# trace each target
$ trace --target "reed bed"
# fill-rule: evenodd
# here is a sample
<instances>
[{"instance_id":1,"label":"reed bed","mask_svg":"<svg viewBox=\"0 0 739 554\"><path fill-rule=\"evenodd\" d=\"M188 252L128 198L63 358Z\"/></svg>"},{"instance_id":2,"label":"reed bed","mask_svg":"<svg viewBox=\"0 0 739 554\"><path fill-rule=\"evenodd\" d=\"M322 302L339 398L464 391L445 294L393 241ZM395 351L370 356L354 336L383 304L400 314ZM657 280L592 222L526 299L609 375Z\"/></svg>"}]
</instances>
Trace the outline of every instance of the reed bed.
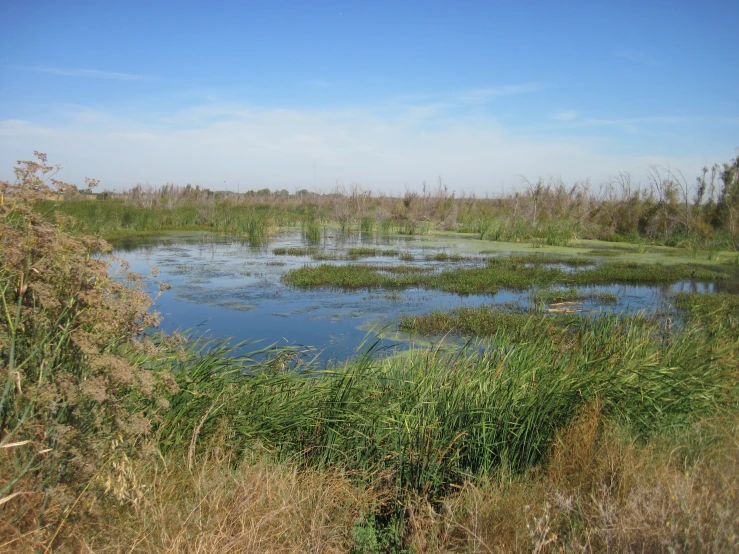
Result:
<instances>
[{"instance_id":1,"label":"reed bed","mask_svg":"<svg viewBox=\"0 0 739 554\"><path fill-rule=\"evenodd\" d=\"M301 228L302 235L308 244L315 245L320 244L323 234L323 230L318 222L313 217L302 221Z\"/></svg>"},{"instance_id":2,"label":"reed bed","mask_svg":"<svg viewBox=\"0 0 739 554\"><path fill-rule=\"evenodd\" d=\"M170 208L163 206L139 207L127 204L120 200L107 200L103 202L85 201L54 202L49 200L38 203L36 209L52 220L56 213L72 217L73 221L68 223L68 230L99 236L109 239L118 239L132 236L149 235L174 230L206 230L232 234L244 237L257 247L264 244L273 228L290 219L289 214L268 206L240 206L225 202L209 204L185 204Z\"/></svg>"}]
</instances>

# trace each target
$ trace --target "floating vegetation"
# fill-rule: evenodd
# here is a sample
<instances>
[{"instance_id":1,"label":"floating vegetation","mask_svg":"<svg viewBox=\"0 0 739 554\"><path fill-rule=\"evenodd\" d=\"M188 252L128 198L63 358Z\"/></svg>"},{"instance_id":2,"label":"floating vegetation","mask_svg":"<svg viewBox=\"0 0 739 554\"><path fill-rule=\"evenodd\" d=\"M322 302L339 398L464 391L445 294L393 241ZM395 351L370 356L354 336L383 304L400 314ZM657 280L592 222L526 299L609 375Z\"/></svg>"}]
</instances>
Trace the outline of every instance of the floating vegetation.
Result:
<instances>
[{"instance_id":1,"label":"floating vegetation","mask_svg":"<svg viewBox=\"0 0 739 554\"><path fill-rule=\"evenodd\" d=\"M503 311L491 306L474 307L465 307L449 311L436 310L427 314L401 317L399 325L400 329L425 335L439 335L450 333L479 336L490 336L503 331L514 334L516 340L528 336L538 336L542 333L550 334L555 331L559 333L570 326L580 327L582 318L561 316L536 316L521 312Z\"/></svg>"},{"instance_id":2,"label":"floating vegetation","mask_svg":"<svg viewBox=\"0 0 739 554\"><path fill-rule=\"evenodd\" d=\"M291 256L304 256L315 255L318 251L314 248L280 247L272 250L273 255L284 256L284 255Z\"/></svg>"},{"instance_id":3,"label":"floating vegetation","mask_svg":"<svg viewBox=\"0 0 739 554\"><path fill-rule=\"evenodd\" d=\"M564 290L536 290L531 292L529 296L532 304L535 305L568 302L581 302L586 300L595 301L602 304L615 304L618 300L618 296L614 293L602 291L593 291L571 288Z\"/></svg>"},{"instance_id":4,"label":"floating vegetation","mask_svg":"<svg viewBox=\"0 0 739 554\"><path fill-rule=\"evenodd\" d=\"M670 283L684 280L713 281L727 278L728 274L722 270L690 264L668 266L633 263L614 263L602 264L594 268L575 271L566 271L541 264L521 263L521 258L491 258L485 267L447 269L438 273L427 272L401 279L380 273L374 266L366 265L337 266L323 265L292 270L283 275L282 280L287 284L303 288L324 286L349 289L378 287L397 288L418 287L462 294L496 294L500 289L523 290L533 287L606 285L611 284L631 284Z\"/></svg>"},{"instance_id":5,"label":"floating vegetation","mask_svg":"<svg viewBox=\"0 0 739 554\"><path fill-rule=\"evenodd\" d=\"M347 249L347 255L348 259L356 259L362 257L381 257L379 256L395 257L399 255L399 251L392 249L381 249L366 247L355 247Z\"/></svg>"},{"instance_id":6,"label":"floating vegetation","mask_svg":"<svg viewBox=\"0 0 739 554\"><path fill-rule=\"evenodd\" d=\"M624 250L613 248L604 248L600 249L592 249L585 252L580 255L590 256L609 257L614 257L622 255L624 252Z\"/></svg>"},{"instance_id":7,"label":"floating vegetation","mask_svg":"<svg viewBox=\"0 0 739 554\"><path fill-rule=\"evenodd\" d=\"M489 260L493 263L497 263L496 260L503 259L510 263L521 264L529 264L552 265L557 264L572 267L577 267L590 266L594 265L593 261L570 256L560 256L549 254L538 254L511 255L506 258L493 258Z\"/></svg>"},{"instance_id":8,"label":"floating vegetation","mask_svg":"<svg viewBox=\"0 0 739 554\"><path fill-rule=\"evenodd\" d=\"M433 255L426 255L424 260L431 261L447 262L445 261L458 262L468 260L480 260L479 257L466 256L455 254L451 254L444 252Z\"/></svg>"}]
</instances>

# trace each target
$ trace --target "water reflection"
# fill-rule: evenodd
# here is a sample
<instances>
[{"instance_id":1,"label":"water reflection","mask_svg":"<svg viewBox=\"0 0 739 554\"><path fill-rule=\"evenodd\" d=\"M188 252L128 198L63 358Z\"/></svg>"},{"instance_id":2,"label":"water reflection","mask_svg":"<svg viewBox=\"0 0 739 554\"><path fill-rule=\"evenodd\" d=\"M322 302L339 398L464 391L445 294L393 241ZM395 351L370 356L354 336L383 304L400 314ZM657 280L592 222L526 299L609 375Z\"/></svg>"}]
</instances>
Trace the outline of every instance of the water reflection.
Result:
<instances>
[{"instance_id":1,"label":"water reflection","mask_svg":"<svg viewBox=\"0 0 739 554\"><path fill-rule=\"evenodd\" d=\"M164 237L121 241L116 243L114 254L128 262L133 271L148 275L151 265L161 270L159 279L172 285L172 289L163 293L156 301L156 309L164 315L163 331L192 330L218 337L233 337L238 340L263 339L263 344L310 345L320 350L322 359L344 359L352 355L368 334L381 328L393 329L392 325L401 315L487 304L528 308L530 301L530 291L502 291L494 295L461 295L417 289L383 291L296 290L281 283L280 278L288 270L318 263L309 256L275 256L274 248L303 248L307 246L299 232L280 235L266 248L253 247L246 241L220 236L181 233ZM365 263L416 265L439 271L448 267L460 267L460 263L433 259L439 253L455 254L454 246L431 245L417 237L384 236L371 233L344 235L324 233L318 248L321 254L341 256L351 247L374 245L410 254L413 260L382 256L362 258ZM625 286L582 287L582 291L614 293L617 297L616 303L604 304L596 299L583 300L583 312L664 312L670 310L672 295L677 292L737 292L738 283L709 284L687 281L665 286ZM388 333L381 346L405 340L402 335ZM484 265L485 257L463 260L462 266ZM155 296L159 288L152 282L150 293ZM358 261L337 260L330 263L344 264Z\"/></svg>"}]
</instances>

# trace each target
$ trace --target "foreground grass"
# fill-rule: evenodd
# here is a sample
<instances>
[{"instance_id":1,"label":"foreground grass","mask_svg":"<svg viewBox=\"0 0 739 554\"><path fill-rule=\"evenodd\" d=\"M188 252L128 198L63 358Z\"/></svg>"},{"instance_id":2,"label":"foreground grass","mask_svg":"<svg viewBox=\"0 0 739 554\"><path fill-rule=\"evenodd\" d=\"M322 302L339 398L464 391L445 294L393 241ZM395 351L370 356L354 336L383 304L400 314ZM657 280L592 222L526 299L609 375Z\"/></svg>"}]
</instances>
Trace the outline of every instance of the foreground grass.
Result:
<instances>
[{"instance_id":1,"label":"foreground grass","mask_svg":"<svg viewBox=\"0 0 739 554\"><path fill-rule=\"evenodd\" d=\"M494 330L493 347L483 352L471 349L450 353L438 349L413 351L402 357L379 358L370 354L336 368L314 368L295 350L273 350L235 358L225 346L200 344L176 355L162 354L148 362L139 352L138 363L167 367L178 383L152 436L138 447L149 456L125 457L79 484L65 483L70 500L55 513L44 509L44 494L18 495L2 504L1 550L54 545L54 551L130 552L287 551L385 552L416 551L528 551L556 547L648 551L728 549L737 545L737 436L736 415L739 411L736 312L719 297L714 307L688 319L685 327L673 332L609 316L565 325L533 316ZM19 492L32 490L31 475L18 482ZM3 476L12 465L12 459L3 458ZM21 452L22 444L3 453Z\"/></svg>"},{"instance_id":2,"label":"foreground grass","mask_svg":"<svg viewBox=\"0 0 739 554\"><path fill-rule=\"evenodd\" d=\"M629 432L604 418L597 402L584 408L568 427L559 432L556 444L550 449L546 466L518 475L504 471L462 483L436 509L420 498L409 499L402 543L403 552L687 552L730 552L739 545L739 497L739 421L730 417L707 418L684 430L646 441L635 441ZM397 526L382 527L372 515L389 501L379 479L374 486L358 482L348 474L327 469L305 470L294 464L278 464L265 455L236 462L235 453L214 448L189 464L181 457L169 455L136 464L131 470L130 500L122 503L86 500L80 508L90 511L71 519L57 551L169 553L332 552L378 553L401 550ZM0 544L0 551L28 552L44 545L37 536L8 533L7 526L1 536L17 542Z\"/></svg>"}]
</instances>

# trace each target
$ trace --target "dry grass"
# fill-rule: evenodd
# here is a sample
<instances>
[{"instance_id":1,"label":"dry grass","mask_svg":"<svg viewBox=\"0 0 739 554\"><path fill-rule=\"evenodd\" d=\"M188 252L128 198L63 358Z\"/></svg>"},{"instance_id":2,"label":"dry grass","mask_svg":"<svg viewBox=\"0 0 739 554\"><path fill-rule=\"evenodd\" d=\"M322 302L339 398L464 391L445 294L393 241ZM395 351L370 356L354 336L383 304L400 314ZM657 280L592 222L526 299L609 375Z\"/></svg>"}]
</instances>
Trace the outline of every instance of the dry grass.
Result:
<instances>
[{"instance_id":1,"label":"dry grass","mask_svg":"<svg viewBox=\"0 0 739 554\"><path fill-rule=\"evenodd\" d=\"M256 461L233 468L231 459L224 457L202 461L190 472L184 459L143 463L136 468L138 490L131 490L126 502L117 505L107 498L102 506L94 499L88 499L75 519L68 522L54 543L53 552L141 553L268 553L309 552L324 553L345 552L349 549L353 526L381 500L378 494L353 484L347 476L333 472L299 471L295 468ZM30 534L0 546L0 552L22 552L43 551L53 531Z\"/></svg>"},{"instance_id":2,"label":"dry grass","mask_svg":"<svg viewBox=\"0 0 739 554\"><path fill-rule=\"evenodd\" d=\"M477 487L470 485L446 503L447 516L433 522L438 535L447 538L438 550L474 552L735 552L739 545L739 422L736 417L701 423L676 443L661 441L644 445L636 445L611 426L603 428L597 405L588 408L557 442L547 467L524 478L506 479L502 474Z\"/></svg>"},{"instance_id":3,"label":"dry grass","mask_svg":"<svg viewBox=\"0 0 739 554\"><path fill-rule=\"evenodd\" d=\"M641 445L634 442L630 434L602 420L599 403L590 404L555 441L548 463L523 476L501 471L474 484L467 482L435 508L419 498L408 503L403 543L407 552L734 552L739 545L739 419L735 415L703 422L678 437L656 439ZM121 553L126 552L184 553L383 552L358 549L353 534L387 498L377 489L357 484L347 475L335 471L303 470L255 458L234 467L233 458L214 448L207 459L198 461L190 471L185 457L139 461L122 504L103 497L85 498L55 541L53 552ZM43 552L54 529L44 529L0 546L0 552Z\"/></svg>"},{"instance_id":4,"label":"dry grass","mask_svg":"<svg viewBox=\"0 0 739 554\"><path fill-rule=\"evenodd\" d=\"M138 538L138 546L134 551L171 553L188 552L343 552L347 550L353 524L368 507L369 496L344 477L330 473L300 472L293 468L273 467L264 464L244 465L230 472L226 462L203 463L195 473L186 473L177 469L157 474L151 488L152 493L135 510L135 518L147 533Z\"/></svg>"}]
</instances>

